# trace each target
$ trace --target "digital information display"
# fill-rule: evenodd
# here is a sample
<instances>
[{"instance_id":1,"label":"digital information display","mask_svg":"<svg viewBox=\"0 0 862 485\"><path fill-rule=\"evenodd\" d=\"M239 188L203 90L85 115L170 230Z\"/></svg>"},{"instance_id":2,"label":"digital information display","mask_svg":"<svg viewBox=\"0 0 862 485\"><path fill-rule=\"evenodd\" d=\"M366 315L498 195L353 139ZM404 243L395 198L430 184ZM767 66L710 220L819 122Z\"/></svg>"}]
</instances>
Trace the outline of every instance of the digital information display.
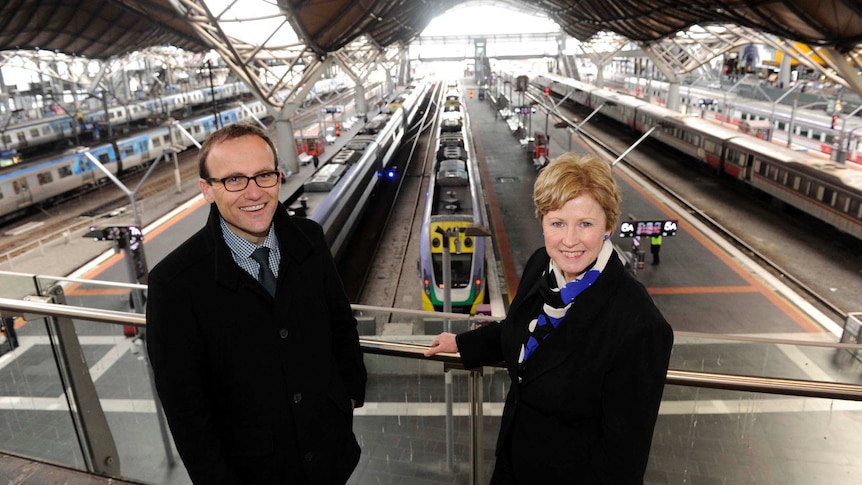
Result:
<instances>
[{"instance_id":1,"label":"digital information display","mask_svg":"<svg viewBox=\"0 0 862 485\"><path fill-rule=\"evenodd\" d=\"M630 220L620 223L620 230L619 237L650 236L675 236L678 228L678 220L636 221Z\"/></svg>"}]
</instances>

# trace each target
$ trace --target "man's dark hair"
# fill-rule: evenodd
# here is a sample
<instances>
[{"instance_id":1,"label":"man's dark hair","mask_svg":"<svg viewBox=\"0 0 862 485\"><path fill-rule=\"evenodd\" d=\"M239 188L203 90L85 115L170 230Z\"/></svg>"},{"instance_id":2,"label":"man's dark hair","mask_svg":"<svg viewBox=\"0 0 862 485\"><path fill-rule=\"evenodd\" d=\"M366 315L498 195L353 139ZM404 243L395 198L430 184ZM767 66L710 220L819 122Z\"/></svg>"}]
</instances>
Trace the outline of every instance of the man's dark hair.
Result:
<instances>
[{"instance_id":1,"label":"man's dark hair","mask_svg":"<svg viewBox=\"0 0 862 485\"><path fill-rule=\"evenodd\" d=\"M265 141L272 151L275 162L275 169L278 169L278 160L277 151L272 140L266 132L258 126L247 122L240 122L225 126L209 134L202 145L199 154L199 174L200 178L205 179L210 177L205 163L208 156L213 147L226 141L250 135L257 136Z\"/></svg>"}]
</instances>

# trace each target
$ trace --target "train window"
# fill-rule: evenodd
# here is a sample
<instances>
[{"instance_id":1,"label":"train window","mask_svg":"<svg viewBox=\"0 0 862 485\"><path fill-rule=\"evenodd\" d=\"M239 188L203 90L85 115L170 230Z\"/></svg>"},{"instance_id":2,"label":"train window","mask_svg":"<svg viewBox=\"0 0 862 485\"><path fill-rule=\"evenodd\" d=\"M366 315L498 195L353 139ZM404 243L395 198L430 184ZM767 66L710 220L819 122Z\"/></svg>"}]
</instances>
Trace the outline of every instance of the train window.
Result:
<instances>
[{"instance_id":1,"label":"train window","mask_svg":"<svg viewBox=\"0 0 862 485\"><path fill-rule=\"evenodd\" d=\"M98 155L98 159L103 165L109 163L110 161L110 157L109 153L103 152Z\"/></svg>"},{"instance_id":2,"label":"train window","mask_svg":"<svg viewBox=\"0 0 862 485\"><path fill-rule=\"evenodd\" d=\"M789 182L787 185L792 187L793 190L798 191L799 191L801 178L794 174L790 176Z\"/></svg>"},{"instance_id":3,"label":"train window","mask_svg":"<svg viewBox=\"0 0 862 485\"><path fill-rule=\"evenodd\" d=\"M4 143L5 144L9 144L13 141L12 140L10 135L3 134L2 136L2 140Z\"/></svg>"},{"instance_id":4,"label":"train window","mask_svg":"<svg viewBox=\"0 0 862 485\"><path fill-rule=\"evenodd\" d=\"M691 135L690 133L689 141L692 145L696 146L700 146L701 144L701 137L698 135Z\"/></svg>"},{"instance_id":5,"label":"train window","mask_svg":"<svg viewBox=\"0 0 862 485\"><path fill-rule=\"evenodd\" d=\"M780 183L783 185L787 185L788 176L789 174L784 170L779 170L778 174L780 179Z\"/></svg>"},{"instance_id":6,"label":"train window","mask_svg":"<svg viewBox=\"0 0 862 485\"><path fill-rule=\"evenodd\" d=\"M40 136L38 128L35 128L30 130L30 134L32 138L37 138Z\"/></svg>"},{"instance_id":7,"label":"train window","mask_svg":"<svg viewBox=\"0 0 862 485\"><path fill-rule=\"evenodd\" d=\"M849 202L848 213L851 217L858 219L862 218L862 211L860 211L861 206L859 199L855 198L851 198Z\"/></svg>"},{"instance_id":8,"label":"train window","mask_svg":"<svg viewBox=\"0 0 862 485\"><path fill-rule=\"evenodd\" d=\"M848 204L850 199L845 193L837 192L835 198L835 202L834 207L839 211L846 213L848 212Z\"/></svg>"},{"instance_id":9,"label":"train window","mask_svg":"<svg viewBox=\"0 0 862 485\"><path fill-rule=\"evenodd\" d=\"M161 141L158 137L154 137L151 141L154 148L162 146L161 145Z\"/></svg>"},{"instance_id":10,"label":"train window","mask_svg":"<svg viewBox=\"0 0 862 485\"><path fill-rule=\"evenodd\" d=\"M813 198L819 201L823 201L823 187L811 182L809 190L809 195Z\"/></svg>"},{"instance_id":11,"label":"train window","mask_svg":"<svg viewBox=\"0 0 862 485\"><path fill-rule=\"evenodd\" d=\"M37 180L40 186L41 185L45 185L53 182L53 177L51 173L49 172L45 172L37 174Z\"/></svg>"},{"instance_id":12,"label":"train window","mask_svg":"<svg viewBox=\"0 0 862 485\"><path fill-rule=\"evenodd\" d=\"M59 167L58 172L58 173L61 179L72 175L73 173L71 167L67 165L66 165Z\"/></svg>"},{"instance_id":13,"label":"train window","mask_svg":"<svg viewBox=\"0 0 862 485\"><path fill-rule=\"evenodd\" d=\"M126 146L123 151L123 154L124 158L129 156L134 155L134 147L130 146Z\"/></svg>"},{"instance_id":14,"label":"train window","mask_svg":"<svg viewBox=\"0 0 862 485\"><path fill-rule=\"evenodd\" d=\"M14 181L13 184L14 193L19 194L28 192L28 186L26 182L27 181Z\"/></svg>"},{"instance_id":15,"label":"train window","mask_svg":"<svg viewBox=\"0 0 862 485\"><path fill-rule=\"evenodd\" d=\"M45 126L44 128L43 126L42 134L45 135L46 135L50 134L52 126Z\"/></svg>"},{"instance_id":16,"label":"train window","mask_svg":"<svg viewBox=\"0 0 862 485\"><path fill-rule=\"evenodd\" d=\"M822 196L820 199L826 204L834 207L835 190L824 187L822 189Z\"/></svg>"},{"instance_id":17,"label":"train window","mask_svg":"<svg viewBox=\"0 0 862 485\"><path fill-rule=\"evenodd\" d=\"M776 166L768 165L768 173L767 177L775 181L779 181L779 170Z\"/></svg>"},{"instance_id":18,"label":"train window","mask_svg":"<svg viewBox=\"0 0 862 485\"><path fill-rule=\"evenodd\" d=\"M718 153L716 149L716 144L711 140L705 140L703 147L706 152L713 154L718 155Z\"/></svg>"},{"instance_id":19,"label":"train window","mask_svg":"<svg viewBox=\"0 0 862 485\"><path fill-rule=\"evenodd\" d=\"M766 168L766 164L761 161L760 159L754 158L752 164L754 172L760 175L765 175L767 169Z\"/></svg>"}]
</instances>

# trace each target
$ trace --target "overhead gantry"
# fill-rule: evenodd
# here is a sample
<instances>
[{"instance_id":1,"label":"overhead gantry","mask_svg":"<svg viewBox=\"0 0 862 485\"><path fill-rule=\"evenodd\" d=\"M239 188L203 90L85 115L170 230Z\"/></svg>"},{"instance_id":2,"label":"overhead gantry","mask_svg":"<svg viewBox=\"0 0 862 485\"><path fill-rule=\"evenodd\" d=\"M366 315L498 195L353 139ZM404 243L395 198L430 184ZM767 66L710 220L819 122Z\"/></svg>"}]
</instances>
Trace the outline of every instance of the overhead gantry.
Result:
<instances>
[{"instance_id":1,"label":"overhead gantry","mask_svg":"<svg viewBox=\"0 0 862 485\"><path fill-rule=\"evenodd\" d=\"M367 112L365 84L370 73L381 66L386 68L387 76L393 67L403 69L404 64L395 61L403 56L403 49L396 44L385 49L360 36L334 53L325 52L315 45L292 20L291 12L275 6L271 12L263 15L250 14L247 18L237 18L234 12L229 18L224 11L212 11L203 0L179 0L177 7L190 25L219 55L232 71L249 86L252 93L265 104L276 121L276 144L282 166L287 174L299 172L299 162L295 148L293 118L315 84L326 71L337 65L356 83L356 108L359 115ZM253 22L262 42L253 44L230 35L225 28L231 23Z\"/></svg>"},{"instance_id":2,"label":"overhead gantry","mask_svg":"<svg viewBox=\"0 0 862 485\"><path fill-rule=\"evenodd\" d=\"M808 46L749 28L730 24L701 27L696 26L671 37L655 42L633 42L617 34L598 34L588 42L579 44L579 48L598 68L596 84L601 86L604 82L601 78L602 68L617 56L647 57L669 82L668 108L676 110L680 109L680 86L685 77L693 74L697 77L718 81L718 73L710 67L710 62L719 57L750 45L768 45L783 54L777 82L784 86L790 86L791 59L811 69L821 76L862 96L862 47L843 54L832 47ZM624 53L624 49L634 46L640 47L640 52ZM577 69L577 63L563 61L568 65L573 65ZM572 77L580 78L576 72Z\"/></svg>"}]
</instances>

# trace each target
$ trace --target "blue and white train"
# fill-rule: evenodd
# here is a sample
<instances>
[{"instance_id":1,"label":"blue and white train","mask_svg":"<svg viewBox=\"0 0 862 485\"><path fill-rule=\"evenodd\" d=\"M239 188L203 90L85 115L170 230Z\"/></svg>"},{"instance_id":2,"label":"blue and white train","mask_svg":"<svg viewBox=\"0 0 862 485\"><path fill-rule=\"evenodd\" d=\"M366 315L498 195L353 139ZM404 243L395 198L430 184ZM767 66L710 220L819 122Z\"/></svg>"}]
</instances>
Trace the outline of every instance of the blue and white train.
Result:
<instances>
[{"instance_id":1,"label":"blue and white train","mask_svg":"<svg viewBox=\"0 0 862 485\"><path fill-rule=\"evenodd\" d=\"M71 151L27 164L7 167L0 173L0 222L8 221L39 205L49 205L66 194L103 183L109 179L88 157L88 153L114 174L136 168L158 159L169 149L180 151L193 145L192 137L199 144L206 136L217 128L214 115L206 115L151 129L117 141L117 150L110 142ZM262 102L256 101L245 105L221 111L219 117L222 126L255 117L259 119L269 116Z\"/></svg>"},{"instance_id":2,"label":"blue and white train","mask_svg":"<svg viewBox=\"0 0 862 485\"><path fill-rule=\"evenodd\" d=\"M83 130L91 131L94 124L111 125L115 126L159 117L166 118L178 112L187 111L194 107L211 104L214 97L217 102L232 100L250 92L245 83L237 82L211 88L205 88L132 102L127 105L116 105L108 108L107 113L102 109L82 113L83 118L79 121L76 117L65 113L16 124L12 124L0 130L0 151L14 150L21 152L70 139Z\"/></svg>"}]
</instances>

